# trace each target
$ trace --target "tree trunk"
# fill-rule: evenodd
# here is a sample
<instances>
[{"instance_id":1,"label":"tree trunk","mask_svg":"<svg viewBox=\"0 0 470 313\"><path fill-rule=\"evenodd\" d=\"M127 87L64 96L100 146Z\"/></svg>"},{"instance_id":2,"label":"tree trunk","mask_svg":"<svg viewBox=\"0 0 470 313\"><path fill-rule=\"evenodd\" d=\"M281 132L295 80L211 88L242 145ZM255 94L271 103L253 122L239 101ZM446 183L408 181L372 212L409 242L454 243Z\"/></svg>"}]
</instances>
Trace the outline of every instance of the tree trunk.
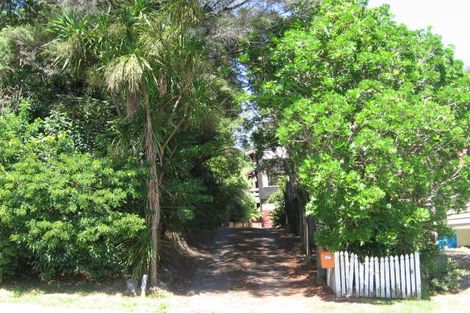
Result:
<instances>
[{"instance_id":1,"label":"tree trunk","mask_svg":"<svg viewBox=\"0 0 470 313\"><path fill-rule=\"evenodd\" d=\"M127 100L127 107L126 105L127 111L127 116L129 117L133 116L136 111L138 107L140 102L140 98L138 93L136 92L135 92L128 95Z\"/></svg>"},{"instance_id":2,"label":"tree trunk","mask_svg":"<svg viewBox=\"0 0 470 313\"><path fill-rule=\"evenodd\" d=\"M154 136L152 121L149 105L149 103L145 104L147 123L145 141L146 157L149 164L148 196L148 208L151 215L150 221L151 225L151 238L152 244L150 268L150 288L153 289L157 286L157 260L159 244L158 243L158 236L160 220L160 210L161 212L160 199L159 182L157 172L156 153L155 149Z\"/></svg>"}]
</instances>

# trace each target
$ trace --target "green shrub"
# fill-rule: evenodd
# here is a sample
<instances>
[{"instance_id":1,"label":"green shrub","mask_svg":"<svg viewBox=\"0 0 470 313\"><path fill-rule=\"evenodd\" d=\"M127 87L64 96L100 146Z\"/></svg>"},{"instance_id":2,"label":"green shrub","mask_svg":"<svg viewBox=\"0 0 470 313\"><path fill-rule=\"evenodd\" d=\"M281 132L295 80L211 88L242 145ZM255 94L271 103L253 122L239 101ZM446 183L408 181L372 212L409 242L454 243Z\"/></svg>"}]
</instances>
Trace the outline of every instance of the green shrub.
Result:
<instances>
[{"instance_id":1,"label":"green shrub","mask_svg":"<svg viewBox=\"0 0 470 313\"><path fill-rule=\"evenodd\" d=\"M249 191L249 184L247 179L240 169L247 166L244 154L241 150L232 148L231 146L233 137L230 127L220 129L220 133L213 139L203 144L197 145L192 144L190 148L183 149L181 153L181 163L190 163L191 172L198 173L199 177L197 179L201 184L203 188L199 189L199 195L195 193L191 197L192 206L194 214L194 218L188 223L189 227L198 228L210 228L219 226L231 221L247 221L254 217L255 200ZM175 203L181 203L181 199L174 199ZM221 149L226 151L223 153L218 153ZM196 202L195 203L194 199L205 200Z\"/></svg>"},{"instance_id":2,"label":"green shrub","mask_svg":"<svg viewBox=\"0 0 470 313\"><path fill-rule=\"evenodd\" d=\"M281 178L279 182L279 189L271 195L268 202L274 204L275 208L272 213L273 225L279 227L286 225L286 195L285 193L287 181L285 178Z\"/></svg>"},{"instance_id":3,"label":"green shrub","mask_svg":"<svg viewBox=\"0 0 470 313\"><path fill-rule=\"evenodd\" d=\"M458 291L459 287L460 272L457 266L456 262L447 257L441 256L434 258L426 262L423 262L424 264L422 271L423 275L423 280L425 281L424 290L424 295L431 295L437 293L441 293L454 292Z\"/></svg>"},{"instance_id":4,"label":"green shrub","mask_svg":"<svg viewBox=\"0 0 470 313\"><path fill-rule=\"evenodd\" d=\"M21 273L28 270L42 277L49 277L67 275L81 275L94 278L112 275L119 275L128 270L119 246L130 245L146 231L145 219L125 208L128 200L138 198L142 176L134 167L115 169L110 159L96 157L87 153L78 152L75 141L76 137L65 129L57 132L49 131L48 123L54 123L58 121L44 120L28 121L28 105L22 105L19 115L4 111L0 118L0 278Z\"/></svg>"},{"instance_id":5,"label":"green shrub","mask_svg":"<svg viewBox=\"0 0 470 313\"><path fill-rule=\"evenodd\" d=\"M262 211L261 213L260 209L255 206L252 206L249 211L249 220L252 221L258 221L260 220L262 216Z\"/></svg>"},{"instance_id":6,"label":"green shrub","mask_svg":"<svg viewBox=\"0 0 470 313\"><path fill-rule=\"evenodd\" d=\"M276 227L281 227L286 225L286 214L283 207L280 207L276 206L274 210L272 212L272 217L273 225Z\"/></svg>"}]
</instances>

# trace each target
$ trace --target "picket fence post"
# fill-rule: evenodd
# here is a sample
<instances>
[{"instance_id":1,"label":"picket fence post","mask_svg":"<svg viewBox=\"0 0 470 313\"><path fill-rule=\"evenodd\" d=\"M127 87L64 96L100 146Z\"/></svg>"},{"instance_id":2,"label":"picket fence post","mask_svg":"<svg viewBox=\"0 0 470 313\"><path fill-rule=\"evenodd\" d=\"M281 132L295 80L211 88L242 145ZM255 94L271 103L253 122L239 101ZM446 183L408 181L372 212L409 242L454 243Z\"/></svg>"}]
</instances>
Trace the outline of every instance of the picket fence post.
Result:
<instances>
[{"instance_id":1,"label":"picket fence post","mask_svg":"<svg viewBox=\"0 0 470 313\"><path fill-rule=\"evenodd\" d=\"M401 297L405 298L406 296L406 288L405 269L405 260L403 255L401 255L400 258L400 265L401 283Z\"/></svg>"},{"instance_id":2,"label":"picket fence post","mask_svg":"<svg viewBox=\"0 0 470 313\"><path fill-rule=\"evenodd\" d=\"M396 294L395 275L395 260L394 256L391 256L390 259L390 288L391 286L390 292L391 299L396 298Z\"/></svg>"},{"instance_id":3,"label":"picket fence post","mask_svg":"<svg viewBox=\"0 0 470 313\"><path fill-rule=\"evenodd\" d=\"M353 283L354 265L354 260L352 252L350 255L349 272L348 289L348 296L352 296L353 290Z\"/></svg>"},{"instance_id":4,"label":"picket fence post","mask_svg":"<svg viewBox=\"0 0 470 313\"><path fill-rule=\"evenodd\" d=\"M369 258L370 257L366 256L364 262L364 295L365 297L369 297L369 282L370 284L369 275Z\"/></svg>"},{"instance_id":5,"label":"picket fence post","mask_svg":"<svg viewBox=\"0 0 470 313\"><path fill-rule=\"evenodd\" d=\"M411 296L411 287L410 268L410 264L409 255L405 255L405 266L406 284L406 298L410 298Z\"/></svg>"},{"instance_id":6,"label":"picket fence post","mask_svg":"<svg viewBox=\"0 0 470 313\"><path fill-rule=\"evenodd\" d=\"M415 259L416 277L417 296L418 299L421 299L421 282L420 263L420 259L419 252L415 252Z\"/></svg>"},{"instance_id":7,"label":"picket fence post","mask_svg":"<svg viewBox=\"0 0 470 313\"><path fill-rule=\"evenodd\" d=\"M345 296L346 294L346 284L345 269L345 265L344 252L340 252L340 256L341 274L341 296Z\"/></svg>"},{"instance_id":8,"label":"picket fence post","mask_svg":"<svg viewBox=\"0 0 470 313\"><path fill-rule=\"evenodd\" d=\"M379 265L379 261L378 257L374 257L374 262L375 280L375 297L380 297L380 276Z\"/></svg>"},{"instance_id":9,"label":"picket fence post","mask_svg":"<svg viewBox=\"0 0 470 313\"><path fill-rule=\"evenodd\" d=\"M398 256L395 256L395 267L396 283L397 289L396 294L398 298L402 297L402 289L400 271L400 261Z\"/></svg>"},{"instance_id":10,"label":"picket fence post","mask_svg":"<svg viewBox=\"0 0 470 313\"><path fill-rule=\"evenodd\" d=\"M334 270L335 286L335 291L336 297L340 297L341 296L341 292L340 273L340 267L339 256L339 252L335 252L334 254L335 266Z\"/></svg>"},{"instance_id":11,"label":"picket fence post","mask_svg":"<svg viewBox=\"0 0 470 313\"><path fill-rule=\"evenodd\" d=\"M373 297L374 295L374 266L373 257L370 257L369 260L369 297Z\"/></svg>"},{"instance_id":12,"label":"picket fence post","mask_svg":"<svg viewBox=\"0 0 470 313\"><path fill-rule=\"evenodd\" d=\"M345 276L345 294L348 295L349 295L349 288L350 290L349 281L349 274L350 276L349 269L349 254L346 250L346 252L344 252L344 258Z\"/></svg>"},{"instance_id":13,"label":"picket fence post","mask_svg":"<svg viewBox=\"0 0 470 313\"><path fill-rule=\"evenodd\" d=\"M358 257L355 253L354 258L354 267L355 285L356 285L355 294L356 297L359 297L359 270Z\"/></svg>"},{"instance_id":14,"label":"picket fence post","mask_svg":"<svg viewBox=\"0 0 470 313\"><path fill-rule=\"evenodd\" d=\"M410 254L410 266L411 284L411 292L412 296L417 296L416 289L416 276L415 265L414 254Z\"/></svg>"},{"instance_id":15,"label":"picket fence post","mask_svg":"<svg viewBox=\"0 0 470 313\"><path fill-rule=\"evenodd\" d=\"M395 298L408 298L415 297L421 300L421 284L420 261L419 251L411 254L380 257L375 257L365 256L364 262L360 262L356 254L345 251L339 251L334 253L335 265L334 269L328 270L327 275L328 284L334 291L337 297L351 296L358 297Z\"/></svg>"},{"instance_id":16,"label":"picket fence post","mask_svg":"<svg viewBox=\"0 0 470 313\"><path fill-rule=\"evenodd\" d=\"M385 271L385 281L384 279L385 287L385 297L387 298L391 298L390 293L390 265L389 258L390 257L386 256L384 261Z\"/></svg>"}]
</instances>

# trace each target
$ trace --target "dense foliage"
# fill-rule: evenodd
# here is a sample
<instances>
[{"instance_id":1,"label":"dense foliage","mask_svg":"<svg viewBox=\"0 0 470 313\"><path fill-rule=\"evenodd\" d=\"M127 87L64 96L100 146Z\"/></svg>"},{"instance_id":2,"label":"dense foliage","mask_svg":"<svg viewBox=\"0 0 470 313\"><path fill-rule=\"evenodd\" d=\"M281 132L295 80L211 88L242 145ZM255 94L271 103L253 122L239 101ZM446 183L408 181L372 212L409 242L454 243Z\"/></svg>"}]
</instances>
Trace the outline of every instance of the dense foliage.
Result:
<instances>
[{"instance_id":1,"label":"dense foliage","mask_svg":"<svg viewBox=\"0 0 470 313\"><path fill-rule=\"evenodd\" d=\"M368 8L365 1L325 1L310 8L308 18L296 19L278 35L272 35L267 48L254 46L242 60L247 62L256 90L254 99L262 118L261 125L269 124L263 137L264 142L286 146L302 185L309 191L310 199L307 210L317 221L316 239L319 244L332 250L347 249L363 254L403 253L434 246L436 233L442 235L446 233L445 223L447 210L461 210L469 199L469 158L467 153L470 127L469 112L469 77L463 70L463 63L454 59L452 49L444 47L439 37L425 30L412 31L394 22L387 7Z\"/></svg>"},{"instance_id":2,"label":"dense foliage","mask_svg":"<svg viewBox=\"0 0 470 313\"><path fill-rule=\"evenodd\" d=\"M289 188L276 194L279 209L288 206L287 192L310 195L306 211L316 220L316 243L333 250L348 249L361 254L386 254L435 249L436 236L446 235L445 218L448 210L460 210L469 200L470 77L439 37L426 30L412 31L394 22L387 7L369 8L364 0L281 1L269 0L177 1L141 0L48 1L10 0L0 2L0 278L27 272L44 277L78 275L93 278L150 273L150 284L155 287L160 245L167 231L183 233L189 229L217 227L230 220L248 219L254 207L242 169L247 166L243 151L235 146L235 135L245 118L239 114L252 105L253 138L260 153L267 148L286 147L288 154ZM282 225L286 212L278 209L276 217ZM423 273L432 279L432 271Z\"/></svg>"},{"instance_id":3,"label":"dense foliage","mask_svg":"<svg viewBox=\"0 0 470 313\"><path fill-rule=\"evenodd\" d=\"M268 202L274 204L275 207L272 213L273 226L277 227L282 227L286 225L287 218L286 214L287 208L287 190L286 190L288 182L286 179L281 179L278 183L279 189L272 194L269 198Z\"/></svg>"},{"instance_id":4,"label":"dense foliage","mask_svg":"<svg viewBox=\"0 0 470 313\"><path fill-rule=\"evenodd\" d=\"M145 222L142 217L142 211L131 212L128 203L139 198L142 185L141 181L144 176L133 167L116 169L109 158L97 158L77 150L77 139L63 123L64 119L52 118L30 122L28 112L30 106L23 104L18 115L5 111L0 117L0 222L1 230L0 279L6 276L16 276L30 271L45 277L70 274L88 275L92 277L99 277L126 273L128 270L122 248L127 244L127 249L146 232Z\"/></svg>"},{"instance_id":5,"label":"dense foliage","mask_svg":"<svg viewBox=\"0 0 470 313\"><path fill-rule=\"evenodd\" d=\"M14 134L28 153L8 152L18 157L2 159L1 167L8 175L2 178L0 206L6 210L1 235L5 249L1 256L0 272L16 274L32 266L32 273L46 277L73 274L95 277L127 273L152 272L151 283L155 287L159 243L166 231L184 231L192 227L214 227L247 216L253 205L242 170L245 161L243 152L236 148L233 134L239 123L240 104L237 100L229 55L237 48L240 32L220 39L218 32L225 26L219 19L232 20L234 11L243 9L234 1L209 2L109 1L80 2L54 0L45 2L25 1L8 1L0 6L0 113L5 125L19 125ZM13 176L39 193L33 197L31 190L11 187ZM21 213L21 219L14 217L18 206L30 207L33 212ZM2 142L9 142L12 134L5 129L0 136ZM29 108L19 111L20 103L27 98Z\"/></svg>"}]
</instances>

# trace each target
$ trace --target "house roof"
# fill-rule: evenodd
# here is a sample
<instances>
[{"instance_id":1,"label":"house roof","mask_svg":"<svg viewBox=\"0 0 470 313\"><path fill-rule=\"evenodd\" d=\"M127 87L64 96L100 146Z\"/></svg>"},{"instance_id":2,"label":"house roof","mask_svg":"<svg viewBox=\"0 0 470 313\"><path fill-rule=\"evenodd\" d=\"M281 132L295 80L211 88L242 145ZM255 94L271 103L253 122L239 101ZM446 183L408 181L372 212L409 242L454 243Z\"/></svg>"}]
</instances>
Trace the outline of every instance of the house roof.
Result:
<instances>
[{"instance_id":1,"label":"house roof","mask_svg":"<svg viewBox=\"0 0 470 313\"><path fill-rule=\"evenodd\" d=\"M288 158L287 150L283 147L277 147L273 150L271 149L263 151L263 153L261 159L262 160L282 159L284 159ZM245 152L246 157L247 156L251 156L255 154L257 150L256 149L252 149Z\"/></svg>"},{"instance_id":2,"label":"house roof","mask_svg":"<svg viewBox=\"0 0 470 313\"><path fill-rule=\"evenodd\" d=\"M266 160L279 159L284 159L288 158L288 155L286 149L283 147L278 147L274 149L276 150L265 150L263 153L262 159Z\"/></svg>"},{"instance_id":3,"label":"house roof","mask_svg":"<svg viewBox=\"0 0 470 313\"><path fill-rule=\"evenodd\" d=\"M452 211L449 212L447 216L447 222L448 226L454 229L470 229L470 204L468 204L466 209L461 212L457 213Z\"/></svg>"}]
</instances>

